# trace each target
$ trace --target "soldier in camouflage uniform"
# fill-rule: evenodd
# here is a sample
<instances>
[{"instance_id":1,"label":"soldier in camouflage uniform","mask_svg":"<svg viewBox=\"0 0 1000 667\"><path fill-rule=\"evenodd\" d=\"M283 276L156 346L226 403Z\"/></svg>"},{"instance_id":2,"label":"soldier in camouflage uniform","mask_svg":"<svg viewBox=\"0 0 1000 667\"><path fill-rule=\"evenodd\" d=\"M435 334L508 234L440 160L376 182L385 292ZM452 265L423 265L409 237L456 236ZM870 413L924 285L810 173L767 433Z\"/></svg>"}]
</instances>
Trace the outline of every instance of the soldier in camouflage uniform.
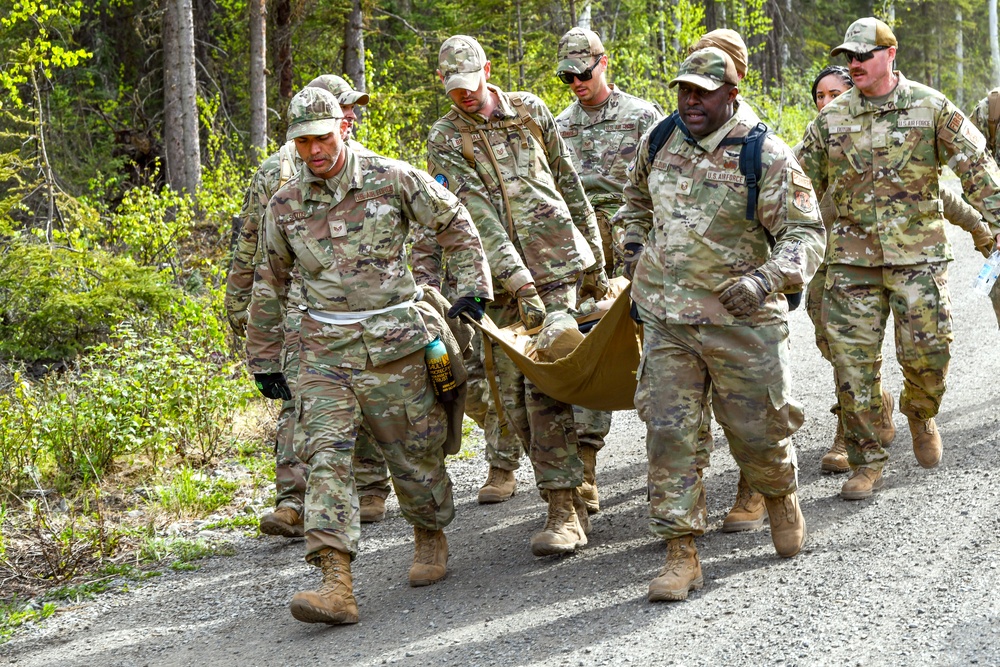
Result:
<instances>
[{"instance_id":1,"label":"soldier in camouflage uniform","mask_svg":"<svg viewBox=\"0 0 1000 667\"><path fill-rule=\"evenodd\" d=\"M635 402L638 414L647 426L651 531L668 542L666 565L649 585L649 601L682 600L704 584L693 538L706 530L705 516L696 508L704 486L698 473L699 434L707 392L734 457L751 487L764 495L776 552L785 558L797 554L805 539L805 525L796 496L796 462L790 437L802 423L801 407L791 398L786 299L779 293L804 286L819 264L825 241L814 192L786 144L771 134L764 139L761 154L762 169L753 221L746 220L750 191L738 167L741 146L723 143L746 136L752 128L737 111L738 79L730 56L711 46L689 55L670 85L678 87L679 126L653 158L649 156L649 133L642 138L629 175L624 207L617 215L626 226L625 242L643 244L631 289L634 316L645 325Z\"/></svg>"},{"instance_id":2,"label":"soldier in camouflage uniform","mask_svg":"<svg viewBox=\"0 0 1000 667\"><path fill-rule=\"evenodd\" d=\"M995 233L1000 205L1000 173L986 152L986 139L942 93L910 81L892 68L898 43L890 28L876 18L864 18L849 26L844 43L832 50L831 56L845 53L855 87L829 103L807 129L799 154L803 167L820 193L830 190L837 213L831 227L821 314L834 367L848 456L853 473L840 490L843 499L864 499L883 486L883 468L888 457L876 430L889 408L882 400L880 369L885 323L891 311L895 323L897 359L903 369L904 385L899 404L909 423L915 456L922 467L935 467L940 461L942 445L934 420L943 397L952 336L946 265L953 257L944 231L939 173L945 162L960 176L966 199L980 211Z\"/></svg>"},{"instance_id":3,"label":"soldier in camouflage uniform","mask_svg":"<svg viewBox=\"0 0 1000 667\"><path fill-rule=\"evenodd\" d=\"M541 325L547 312L574 310L578 295L603 294L607 288L603 251L595 216L549 110L540 99L528 93L506 93L488 83L490 64L477 40L460 34L445 41L439 52L439 76L455 106L432 126L428 139L428 170L433 177L464 201L482 235L497 233L507 241L488 256L498 296L487 312L501 328L521 321L528 330ZM500 380L505 428L514 430L528 446L537 485L550 504L545 529L531 538L533 554L540 555L570 552L587 543L584 527L586 512L574 491L582 482L583 465L579 457L571 407L541 393L496 346L491 344ZM513 493L513 469L518 466L519 451L496 453L486 485L504 486Z\"/></svg>"},{"instance_id":4,"label":"soldier in camouflage uniform","mask_svg":"<svg viewBox=\"0 0 1000 667\"><path fill-rule=\"evenodd\" d=\"M259 232L269 198L297 173L302 163L295 150L293 142L289 141L277 152L265 159L254 176L245 196L241 215L242 223L227 281L225 304L228 320L236 336L244 338L255 267L263 261L266 244ZM302 507L304 496L306 467L299 459L304 436L293 418L294 401L284 401L277 420L275 447L276 509L261 518L260 527L262 533L290 537L302 537ZM379 522L385 515L385 500L390 490L388 471L369 433L361 432L358 438L354 463L361 501L362 522ZM307 85L331 91L339 100L344 118L342 137L350 148L363 155L372 155L370 151L350 136L356 116L354 105L368 105L370 95L352 89L341 77L322 74ZM299 344L298 333L304 307L300 281L296 278L289 294L289 305L285 320L284 363L284 372L293 391L299 368Z\"/></svg>"},{"instance_id":5,"label":"soldier in camouflage uniform","mask_svg":"<svg viewBox=\"0 0 1000 667\"><path fill-rule=\"evenodd\" d=\"M973 123L987 139L988 143L987 149L996 162L1000 163L1000 88L995 88L982 100L978 103L970 117ZM1000 326L1000 281L996 282L990 294L998 324ZM991 106L993 111L991 119Z\"/></svg>"},{"instance_id":6,"label":"soldier in camouflage uniform","mask_svg":"<svg viewBox=\"0 0 1000 667\"><path fill-rule=\"evenodd\" d=\"M358 621L349 562L356 556L360 522L352 465L356 436L362 427L369 429L389 466L403 516L414 526L415 554L409 577L411 586L429 585L446 577L447 543L442 529L453 519L452 485L444 466L445 412L436 399L425 364L424 347L434 339L417 304L420 294L407 265L406 240L411 224L432 229L450 257L462 294L449 316L467 312L482 317L478 301L492 298L491 278L480 239L464 206L423 172L401 162L375 156L361 156L345 147L340 133L342 113L335 97L323 89L306 87L290 103L288 134L304 163L297 176L271 198L265 220L267 261L258 268L248 327L249 366L262 393L269 398L290 396L281 366L282 326L294 266L300 272L307 311L301 323L301 364L295 396L296 414L306 435L302 459L309 467L305 505L306 560L322 568L324 584L317 590L297 593L290 604L293 617L304 622L351 623Z\"/></svg>"},{"instance_id":7,"label":"soldier in camouflage uniform","mask_svg":"<svg viewBox=\"0 0 1000 667\"><path fill-rule=\"evenodd\" d=\"M663 116L658 106L628 94L607 81L608 57L598 35L589 29L573 28L560 39L557 58L557 76L572 89L578 99L556 117L557 127L569 151L588 198L595 211L603 245L606 272L620 274L622 266L615 266L615 258L621 256L621 250L614 248L610 220L621 204L627 166L633 160L639 138ZM580 456L584 463L584 482L579 491L590 513L599 511L599 497L596 481L596 458L611 427L611 412L591 410L574 406L574 420L580 444Z\"/></svg>"}]
</instances>

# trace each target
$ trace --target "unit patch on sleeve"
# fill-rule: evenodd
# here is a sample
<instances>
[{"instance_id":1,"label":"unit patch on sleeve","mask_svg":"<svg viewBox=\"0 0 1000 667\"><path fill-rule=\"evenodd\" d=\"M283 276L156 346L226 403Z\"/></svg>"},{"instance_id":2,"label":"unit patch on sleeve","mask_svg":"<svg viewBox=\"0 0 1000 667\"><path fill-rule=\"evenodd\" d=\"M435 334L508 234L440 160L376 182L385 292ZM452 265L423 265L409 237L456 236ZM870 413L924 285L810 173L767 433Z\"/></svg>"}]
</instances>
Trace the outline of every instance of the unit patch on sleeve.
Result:
<instances>
[{"instance_id":1,"label":"unit patch on sleeve","mask_svg":"<svg viewBox=\"0 0 1000 667\"><path fill-rule=\"evenodd\" d=\"M435 177L435 181L445 188L449 188L449 182L447 178L444 174L439 173Z\"/></svg>"}]
</instances>

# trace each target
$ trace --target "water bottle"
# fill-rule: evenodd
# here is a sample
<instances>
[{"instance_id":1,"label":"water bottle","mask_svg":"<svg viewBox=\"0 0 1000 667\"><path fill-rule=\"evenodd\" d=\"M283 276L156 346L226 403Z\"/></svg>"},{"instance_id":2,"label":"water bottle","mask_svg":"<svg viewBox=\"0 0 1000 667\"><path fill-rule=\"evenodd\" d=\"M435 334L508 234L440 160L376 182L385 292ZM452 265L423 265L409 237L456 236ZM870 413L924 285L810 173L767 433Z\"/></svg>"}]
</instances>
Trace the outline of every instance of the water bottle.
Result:
<instances>
[{"instance_id":1,"label":"water bottle","mask_svg":"<svg viewBox=\"0 0 1000 667\"><path fill-rule=\"evenodd\" d=\"M425 357L433 389L440 402L451 402L457 398L457 386L446 347L439 337L437 337L425 347Z\"/></svg>"},{"instance_id":2,"label":"water bottle","mask_svg":"<svg viewBox=\"0 0 1000 667\"><path fill-rule=\"evenodd\" d=\"M972 285L974 291L988 297L1000 273L1000 250L995 250L986 261Z\"/></svg>"}]
</instances>

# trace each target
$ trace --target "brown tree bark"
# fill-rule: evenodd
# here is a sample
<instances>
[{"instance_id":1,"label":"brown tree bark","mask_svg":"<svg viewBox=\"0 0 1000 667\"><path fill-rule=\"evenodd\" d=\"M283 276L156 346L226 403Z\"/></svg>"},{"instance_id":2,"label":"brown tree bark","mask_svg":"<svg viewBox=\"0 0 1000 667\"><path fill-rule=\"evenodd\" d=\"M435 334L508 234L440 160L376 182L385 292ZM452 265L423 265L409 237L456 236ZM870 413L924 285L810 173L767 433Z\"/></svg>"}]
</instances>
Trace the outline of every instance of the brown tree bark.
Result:
<instances>
[{"instance_id":1,"label":"brown tree bark","mask_svg":"<svg viewBox=\"0 0 1000 667\"><path fill-rule=\"evenodd\" d=\"M360 0L352 0L352 7L345 26L344 46L345 44L343 69L357 91L366 91L365 72L365 62L363 24L363 9Z\"/></svg>"},{"instance_id":2,"label":"brown tree bark","mask_svg":"<svg viewBox=\"0 0 1000 667\"><path fill-rule=\"evenodd\" d=\"M288 100L294 95L293 84L293 57L291 45L291 27L292 13L291 0L275 0L275 20L277 71L278 75L279 95L283 100Z\"/></svg>"}]
</instances>

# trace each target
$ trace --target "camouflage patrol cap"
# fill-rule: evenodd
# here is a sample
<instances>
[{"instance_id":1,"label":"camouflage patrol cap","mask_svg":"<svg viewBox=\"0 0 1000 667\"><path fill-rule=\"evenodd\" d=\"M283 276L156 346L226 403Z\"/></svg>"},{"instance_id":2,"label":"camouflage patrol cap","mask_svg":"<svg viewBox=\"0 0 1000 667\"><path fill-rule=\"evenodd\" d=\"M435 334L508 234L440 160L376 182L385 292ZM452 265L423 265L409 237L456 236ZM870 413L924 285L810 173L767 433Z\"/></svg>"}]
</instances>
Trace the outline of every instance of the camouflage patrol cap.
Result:
<instances>
[{"instance_id":1,"label":"camouflage patrol cap","mask_svg":"<svg viewBox=\"0 0 1000 667\"><path fill-rule=\"evenodd\" d=\"M440 72L444 78L445 89L446 93L458 88L469 90L477 90L480 82L480 74L488 61L480 44L474 38L464 35L456 35L447 39L440 47L438 60Z\"/></svg>"},{"instance_id":2,"label":"camouflage patrol cap","mask_svg":"<svg viewBox=\"0 0 1000 667\"><path fill-rule=\"evenodd\" d=\"M346 80L338 76L326 74L313 79L307 86L326 90L334 95L338 100L341 105L367 105L370 100L369 95L365 92L354 90Z\"/></svg>"},{"instance_id":3,"label":"camouflage patrol cap","mask_svg":"<svg viewBox=\"0 0 1000 667\"><path fill-rule=\"evenodd\" d=\"M897 39L889 26L877 18L867 17L855 21L846 31L844 43L834 48L830 54L832 58L842 52L867 53L878 47L893 47L898 46Z\"/></svg>"},{"instance_id":4,"label":"camouflage patrol cap","mask_svg":"<svg viewBox=\"0 0 1000 667\"><path fill-rule=\"evenodd\" d=\"M306 87L294 96L290 103L288 111L288 120L289 124L286 136L286 141L303 136L319 136L331 133L339 133L343 117L343 113L337 100L332 93L322 88Z\"/></svg>"},{"instance_id":5,"label":"camouflage patrol cap","mask_svg":"<svg viewBox=\"0 0 1000 667\"><path fill-rule=\"evenodd\" d=\"M689 49L689 54L708 47L715 47L722 50L733 60L738 77L742 80L746 76L749 59L747 46L742 38L736 31L729 29L717 29L707 33Z\"/></svg>"},{"instance_id":6,"label":"camouflage patrol cap","mask_svg":"<svg viewBox=\"0 0 1000 667\"><path fill-rule=\"evenodd\" d=\"M581 28L575 27L561 37L558 47L557 56L558 61L557 72L568 72L579 74L583 72L594 64L594 59L605 53L603 45L598 35L593 31Z\"/></svg>"},{"instance_id":7,"label":"camouflage patrol cap","mask_svg":"<svg viewBox=\"0 0 1000 667\"><path fill-rule=\"evenodd\" d=\"M708 47L694 52L682 63L677 76L669 82L669 86L673 87L681 82L687 82L709 91L716 90L726 83L737 85L739 80L733 60L723 50L713 47Z\"/></svg>"}]
</instances>

